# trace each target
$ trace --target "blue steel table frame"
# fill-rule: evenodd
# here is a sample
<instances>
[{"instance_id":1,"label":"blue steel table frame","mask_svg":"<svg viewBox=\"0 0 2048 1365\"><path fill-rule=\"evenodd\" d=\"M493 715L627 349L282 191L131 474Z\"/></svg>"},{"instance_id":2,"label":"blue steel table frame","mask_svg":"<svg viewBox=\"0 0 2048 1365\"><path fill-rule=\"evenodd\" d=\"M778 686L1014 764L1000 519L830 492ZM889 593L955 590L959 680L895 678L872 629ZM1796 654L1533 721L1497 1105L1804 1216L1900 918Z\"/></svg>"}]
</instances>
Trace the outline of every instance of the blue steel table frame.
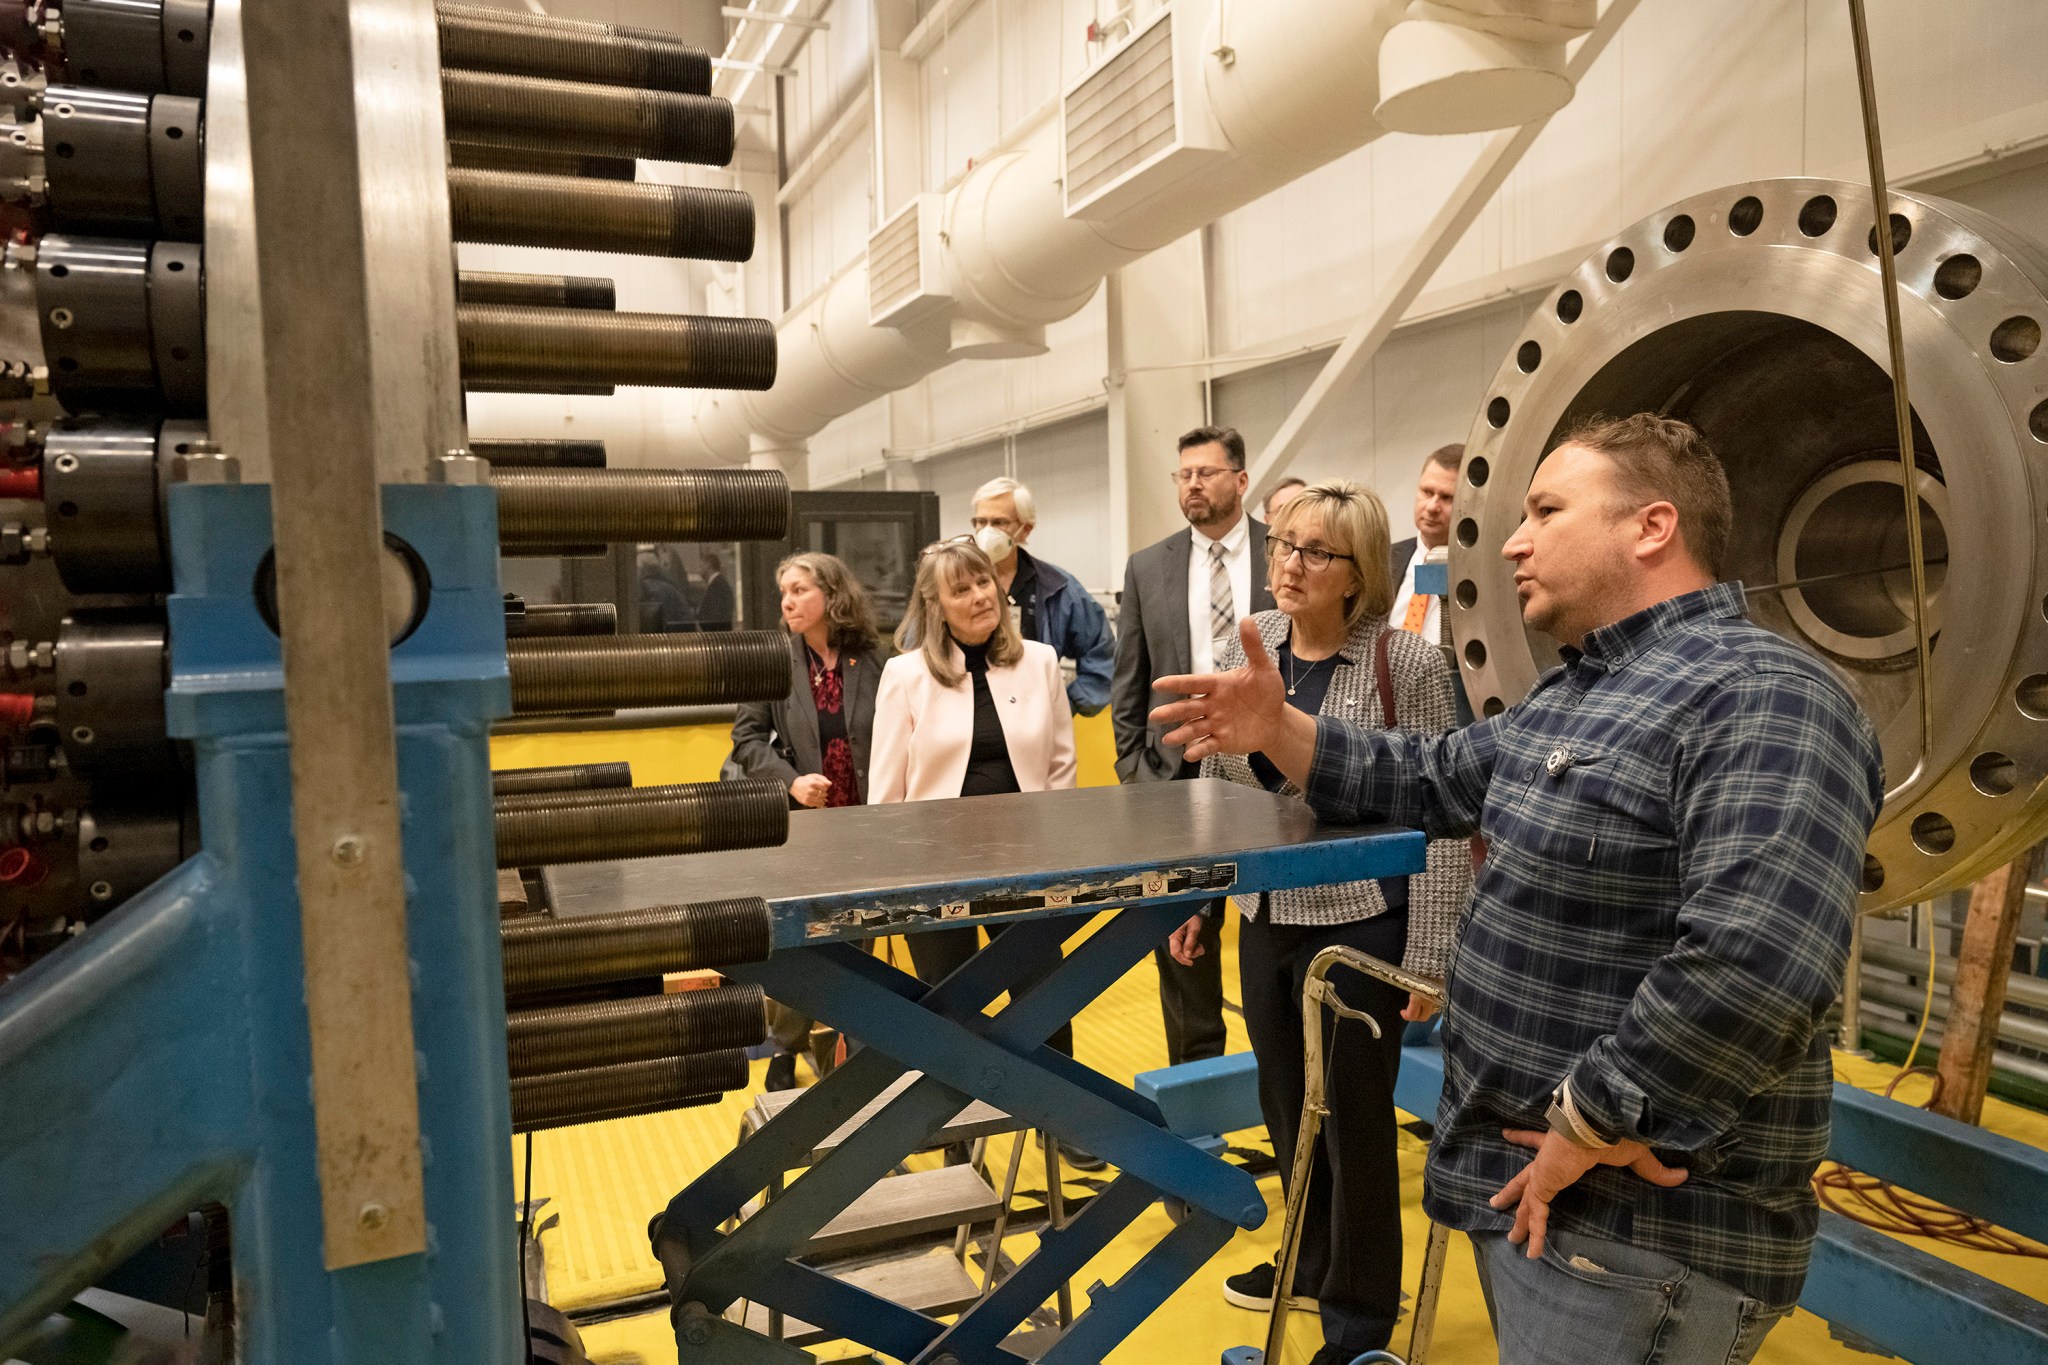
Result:
<instances>
[{"instance_id":1,"label":"blue steel table frame","mask_svg":"<svg viewBox=\"0 0 2048 1365\"><path fill-rule=\"evenodd\" d=\"M1012 877L995 884L897 888L885 895L792 897L776 901L778 951L766 962L729 971L862 1044L851 1058L673 1199L651 1230L670 1293L681 1361L797 1361L808 1357L717 1317L739 1298L763 1304L883 1353L919 1365L1006 1365L1024 1360L1001 1343L1156 1199L1171 1195L1189 1214L1112 1286L1092 1285L1087 1309L1038 1360L1058 1365L1097 1363L1235 1233L1262 1224L1267 1208L1252 1176L1167 1131L1155 1104L1046 1046L1044 1039L1148 955L1200 903L1218 896L1420 871L1425 843L1417 832L1374 829L1234 855L1208 868L1137 864L1043 873L1036 889ZM980 1099L1110 1162L1120 1173L1066 1226L1041 1233L1037 1251L949 1326L789 1259L797 1248L928 1139L971 1099ZM863 951L858 939L975 923L1008 928L944 982L930 986ZM718 1230L751 1198L911 1070L924 1075L730 1234ZM1048 971L1050 957L1102 910L1116 913ZM1006 990L1011 1003L992 1016L983 1009ZM974 906L1016 905L1005 913L976 913Z\"/></svg>"},{"instance_id":2,"label":"blue steel table frame","mask_svg":"<svg viewBox=\"0 0 2048 1365\"><path fill-rule=\"evenodd\" d=\"M232 1219L239 1361L252 1365L500 1365L524 1357L514 1239L508 1228L513 1179L487 734L491 717L509 710L493 491L486 487L386 487L383 525L419 553L433 584L426 617L392 652L428 1251L329 1273L324 1266L279 639L261 620L252 589L272 538L268 487L176 486L169 500L176 592L171 601L170 729L193 742L204 851L0 991L0 1349L199 1204L225 1202Z\"/></svg>"}]
</instances>

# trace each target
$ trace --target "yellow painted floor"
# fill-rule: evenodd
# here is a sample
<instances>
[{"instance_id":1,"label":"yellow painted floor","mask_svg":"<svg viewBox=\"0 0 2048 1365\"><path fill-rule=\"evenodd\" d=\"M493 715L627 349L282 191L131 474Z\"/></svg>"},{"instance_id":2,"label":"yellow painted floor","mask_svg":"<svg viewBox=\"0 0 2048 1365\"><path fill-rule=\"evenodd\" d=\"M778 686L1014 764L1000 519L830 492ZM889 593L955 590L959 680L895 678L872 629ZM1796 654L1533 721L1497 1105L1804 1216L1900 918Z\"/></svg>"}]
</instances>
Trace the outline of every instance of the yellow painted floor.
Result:
<instances>
[{"instance_id":1,"label":"yellow painted floor","mask_svg":"<svg viewBox=\"0 0 2048 1365\"><path fill-rule=\"evenodd\" d=\"M655 1290L662 1280L645 1236L648 1219L692 1178L730 1150L753 1094L739 1091L715 1106L551 1131L535 1139L534 1194L549 1197L561 1223L542 1236L554 1301L565 1310ZM1273 1214L1258 1231L1242 1233L1107 1359L1119 1365L1207 1365L1229 1346L1263 1341L1265 1318L1224 1304L1219 1289L1223 1277L1273 1256L1282 1223L1278 1177L1261 1182ZM723 730L694 729L499 738L492 743L494 767L631 760L637 784L711 780L729 747ZM1078 1017L1077 1056L1106 1075L1124 1079L1166 1063L1154 968L1146 961ZM1432 1358L1436 1365L1491 1365L1496 1356L1466 1241L1454 1236ZM665 1312L589 1327L584 1340L596 1365L669 1365L677 1356ZM1772 1333L1758 1359L1760 1365L1848 1365L1871 1360L1830 1340L1825 1323L1801 1311ZM2038 1298L2048 1299L2048 1261L1966 1252L1912 1238L1923 1249ZM1076 1311L1086 1304L1080 1286L1113 1280L1165 1234L1169 1224L1157 1205L1129 1227L1075 1283ZM1412 1285L1427 1227L1420 1208L1423 1148L1403 1133L1401 1154L1407 1279ZM1114 782L1107 716L1076 722L1084 786ZM2048 1117L1993 1099L1986 1102L1985 1127L2048 1149ZM1837 1078L1867 1089L1882 1090L1896 1069L1837 1054ZM1312 1319L1293 1322L1286 1365L1306 1361L1321 1339ZM1026 1152L1019 1189L1044 1189L1044 1172L1034 1147ZM1225 938L1225 987L1235 997L1235 915ZM1000 1181L1011 1139L992 1139L989 1166ZM1005 1249L1017 1261L1032 1252L1034 1236L1006 1238ZM820 1362L860 1355L851 1346L812 1347ZM1265 1147L1263 1129L1231 1136L1235 1146ZM1235 1016L1229 1018L1231 1052L1248 1048ZM1087 1186L1069 1172L1069 1188L1078 1195ZM757 1090L765 1063L756 1063L753 1079Z\"/></svg>"}]
</instances>

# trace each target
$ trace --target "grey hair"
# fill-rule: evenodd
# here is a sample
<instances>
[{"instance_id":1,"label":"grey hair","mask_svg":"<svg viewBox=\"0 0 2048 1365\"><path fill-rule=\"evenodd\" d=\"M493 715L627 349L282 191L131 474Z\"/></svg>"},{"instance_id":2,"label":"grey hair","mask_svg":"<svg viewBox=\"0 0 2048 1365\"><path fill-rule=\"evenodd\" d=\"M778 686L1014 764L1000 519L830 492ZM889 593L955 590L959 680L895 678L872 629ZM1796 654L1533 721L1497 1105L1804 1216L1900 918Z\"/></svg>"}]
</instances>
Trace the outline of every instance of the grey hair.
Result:
<instances>
[{"instance_id":1,"label":"grey hair","mask_svg":"<svg viewBox=\"0 0 2048 1365\"><path fill-rule=\"evenodd\" d=\"M1014 478L1006 476L999 476L986 482L975 491L971 500L971 507L985 500L1007 494L1012 498L1019 522L1023 525L1036 525L1035 500L1028 487Z\"/></svg>"}]
</instances>

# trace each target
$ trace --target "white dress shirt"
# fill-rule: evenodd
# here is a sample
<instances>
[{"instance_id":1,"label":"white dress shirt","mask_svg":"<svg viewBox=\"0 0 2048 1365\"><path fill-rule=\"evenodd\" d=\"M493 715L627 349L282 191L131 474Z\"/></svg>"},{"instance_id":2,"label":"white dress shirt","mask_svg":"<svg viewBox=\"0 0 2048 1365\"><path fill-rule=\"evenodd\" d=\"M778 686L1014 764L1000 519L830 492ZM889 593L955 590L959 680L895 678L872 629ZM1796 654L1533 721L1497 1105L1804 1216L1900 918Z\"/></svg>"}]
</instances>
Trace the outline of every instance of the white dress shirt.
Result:
<instances>
[{"instance_id":1,"label":"white dress shirt","mask_svg":"<svg viewBox=\"0 0 2048 1365\"><path fill-rule=\"evenodd\" d=\"M1249 517L1241 513L1234 527L1216 542L1199 527L1192 527L1188 603L1192 672L1200 674L1214 671L1217 656L1211 634L1211 543L1221 543L1234 601L1235 616L1240 621L1248 613L1252 591L1249 546Z\"/></svg>"},{"instance_id":2,"label":"white dress shirt","mask_svg":"<svg viewBox=\"0 0 2048 1365\"><path fill-rule=\"evenodd\" d=\"M1418 544L1405 571L1395 597L1388 621L1390 628L1399 629L1404 627L1411 598L1415 590L1416 568L1426 560L1427 548ZM1440 644L1441 615L1443 606L1441 598L1431 594L1428 599L1427 615L1417 633L1432 644Z\"/></svg>"}]
</instances>

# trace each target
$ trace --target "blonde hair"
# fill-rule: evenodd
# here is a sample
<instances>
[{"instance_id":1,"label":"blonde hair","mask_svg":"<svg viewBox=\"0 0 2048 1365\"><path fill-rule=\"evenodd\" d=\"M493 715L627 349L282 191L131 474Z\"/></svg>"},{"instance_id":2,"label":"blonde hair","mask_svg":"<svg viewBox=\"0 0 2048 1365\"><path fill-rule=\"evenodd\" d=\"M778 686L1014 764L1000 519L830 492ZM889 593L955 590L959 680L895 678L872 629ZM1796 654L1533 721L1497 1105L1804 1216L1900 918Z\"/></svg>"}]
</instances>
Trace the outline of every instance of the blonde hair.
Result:
<instances>
[{"instance_id":1,"label":"blonde hair","mask_svg":"<svg viewBox=\"0 0 2048 1365\"><path fill-rule=\"evenodd\" d=\"M983 576L994 582L997 577L993 563L969 538L934 543L921 553L908 607L894 639L900 651L921 650L928 669L939 685L950 688L960 683L965 674L953 664L950 651L952 640L941 600L941 584L956 589ZM987 645L987 661L996 667L1020 663L1024 655L1022 638L1006 603L999 603L998 624Z\"/></svg>"},{"instance_id":2,"label":"blonde hair","mask_svg":"<svg viewBox=\"0 0 2048 1365\"><path fill-rule=\"evenodd\" d=\"M863 586L844 562L831 554L807 551L787 556L777 565L774 580L779 592L785 573L794 568L807 572L825 599L825 616L829 627L828 638L835 649L874 652L879 645L879 632L871 602Z\"/></svg>"},{"instance_id":3,"label":"blonde hair","mask_svg":"<svg viewBox=\"0 0 2048 1365\"><path fill-rule=\"evenodd\" d=\"M1292 540L1291 529L1310 517L1319 522L1327 549L1352 556L1346 563L1352 575L1352 591L1346 595L1345 626L1347 632L1369 617L1385 618L1391 610L1395 589L1390 570L1390 535L1386 508L1375 494L1355 482L1339 479L1310 485L1277 512L1270 532Z\"/></svg>"}]
</instances>

